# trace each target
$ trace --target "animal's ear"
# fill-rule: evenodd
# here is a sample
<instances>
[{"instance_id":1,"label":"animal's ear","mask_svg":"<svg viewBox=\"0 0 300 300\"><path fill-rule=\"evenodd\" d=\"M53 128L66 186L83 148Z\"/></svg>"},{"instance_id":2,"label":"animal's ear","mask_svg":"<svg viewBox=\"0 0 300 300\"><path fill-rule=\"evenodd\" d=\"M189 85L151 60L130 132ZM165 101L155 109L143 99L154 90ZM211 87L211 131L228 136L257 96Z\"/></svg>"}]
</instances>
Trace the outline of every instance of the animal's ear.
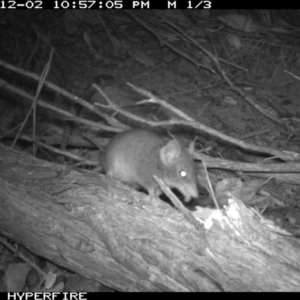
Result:
<instances>
[{"instance_id":1,"label":"animal's ear","mask_svg":"<svg viewBox=\"0 0 300 300\"><path fill-rule=\"evenodd\" d=\"M164 165L169 166L173 164L174 160L174 159L178 158L181 154L181 147L180 143L176 140L170 140L165 146L160 149L160 158Z\"/></svg>"}]
</instances>

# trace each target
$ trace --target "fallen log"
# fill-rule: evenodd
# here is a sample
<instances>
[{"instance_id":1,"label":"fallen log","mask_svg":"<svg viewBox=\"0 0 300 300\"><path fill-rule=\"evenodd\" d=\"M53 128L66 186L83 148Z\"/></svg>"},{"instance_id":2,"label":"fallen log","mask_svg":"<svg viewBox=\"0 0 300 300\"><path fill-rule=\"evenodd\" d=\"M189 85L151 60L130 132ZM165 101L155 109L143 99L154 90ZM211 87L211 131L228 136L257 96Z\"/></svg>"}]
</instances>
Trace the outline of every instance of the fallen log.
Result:
<instances>
[{"instance_id":1,"label":"fallen log","mask_svg":"<svg viewBox=\"0 0 300 300\"><path fill-rule=\"evenodd\" d=\"M145 194L134 190L128 186L99 174L39 160L27 154L15 151L0 145L0 227L1 233L35 253L57 264L119 291L300 291L300 244L298 240L248 208L236 198L224 210L208 209L198 207L196 211L190 213L200 226L193 224L180 212L163 201L152 199Z\"/></svg>"}]
</instances>

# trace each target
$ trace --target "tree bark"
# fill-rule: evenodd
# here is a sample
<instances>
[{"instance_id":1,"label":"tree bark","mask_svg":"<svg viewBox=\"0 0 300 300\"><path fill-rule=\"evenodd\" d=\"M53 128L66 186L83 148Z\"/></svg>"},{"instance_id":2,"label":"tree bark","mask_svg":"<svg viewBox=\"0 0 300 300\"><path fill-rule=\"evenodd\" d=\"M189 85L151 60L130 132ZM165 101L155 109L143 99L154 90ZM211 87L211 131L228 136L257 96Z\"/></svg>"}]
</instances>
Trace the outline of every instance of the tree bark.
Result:
<instances>
[{"instance_id":1,"label":"tree bark","mask_svg":"<svg viewBox=\"0 0 300 300\"><path fill-rule=\"evenodd\" d=\"M0 145L0 225L1 233L35 253L79 274L98 281L107 286L122 291L289 291L300 291L300 242L289 235L244 206L242 202L236 199L221 211L198 207L192 214L200 226L189 222L179 211L158 199L153 199L115 180L88 171L42 161L27 154L18 152Z\"/></svg>"}]
</instances>

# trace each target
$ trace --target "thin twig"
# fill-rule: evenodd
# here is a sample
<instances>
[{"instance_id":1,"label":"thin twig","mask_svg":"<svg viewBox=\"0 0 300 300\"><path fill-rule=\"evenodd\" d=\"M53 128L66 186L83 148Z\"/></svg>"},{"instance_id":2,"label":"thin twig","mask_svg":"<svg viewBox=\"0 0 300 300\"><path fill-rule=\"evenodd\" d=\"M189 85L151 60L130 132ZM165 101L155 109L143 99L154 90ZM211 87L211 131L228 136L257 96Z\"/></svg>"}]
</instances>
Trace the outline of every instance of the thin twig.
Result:
<instances>
[{"instance_id":1,"label":"thin twig","mask_svg":"<svg viewBox=\"0 0 300 300\"><path fill-rule=\"evenodd\" d=\"M66 97L72 101L81 105L82 106L98 115L107 121L107 123L113 126L121 128L128 128L123 124L114 118L106 114L93 105L81 98L70 93L63 89L48 81L45 81L44 84L51 89L61 94ZM39 81L40 77L37 75L14 66L1 60L0 61L0 66L6 67L5 68L23 75L36 80Z\"/></svg>"},{"instance_id":2,"label":"thin twig","mask_svg":"<svg viewBox=\"0 0 300 300\"><path fill-rule=\"evenodd\" d=\"M92 121L76 116L76 115L52 105L40 99L37 103L39 106L53 111L63 116L64 116L69 120L90 126L99 129L107 131L116 132L121 132L125 129L114 127L108 126L101 123ZM12 92L16 93L32 101L34 101L34 100L33 96L16 87L13 86L7 82L0 78L0 86L1 86ZM128 128L127 126L123 128Z\"/></svg>"}]
</instances>

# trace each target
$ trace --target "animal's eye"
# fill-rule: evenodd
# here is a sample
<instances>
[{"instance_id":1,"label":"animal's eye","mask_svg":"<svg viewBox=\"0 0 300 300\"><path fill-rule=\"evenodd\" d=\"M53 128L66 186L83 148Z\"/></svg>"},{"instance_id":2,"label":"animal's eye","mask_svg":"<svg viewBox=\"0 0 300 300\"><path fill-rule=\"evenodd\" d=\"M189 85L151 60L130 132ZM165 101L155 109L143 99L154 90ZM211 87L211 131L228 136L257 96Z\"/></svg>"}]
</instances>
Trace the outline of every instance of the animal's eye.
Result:
<instances>
[{"instance_id":1,"label":"animal's eye","mask_svg":"<svg viewBox=\"0 0 300 300\"><path fill-rule=\"evenodd\" d=\"M187 172L185 171L180 171L180 176L184 178L185 177L187 176Z\"/></svg>"}]
</instances>

